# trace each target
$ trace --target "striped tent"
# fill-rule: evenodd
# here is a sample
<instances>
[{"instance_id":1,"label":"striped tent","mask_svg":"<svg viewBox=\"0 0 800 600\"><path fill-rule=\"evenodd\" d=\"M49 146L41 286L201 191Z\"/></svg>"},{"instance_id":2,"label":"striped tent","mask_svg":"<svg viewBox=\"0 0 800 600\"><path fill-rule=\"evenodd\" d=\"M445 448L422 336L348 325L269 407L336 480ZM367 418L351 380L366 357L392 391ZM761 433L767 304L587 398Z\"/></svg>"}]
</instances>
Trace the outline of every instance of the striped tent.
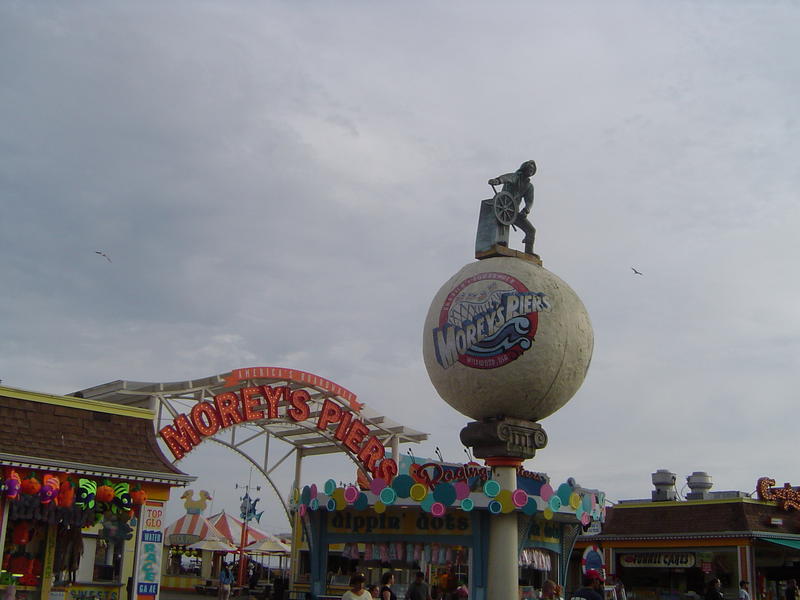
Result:
<instances>
[{"instance_id":1,"label":"striped tent","mask_svg":"<svg viewBox=\"0 0 800 600\"><path fill-rule=\"evenodd\" d=\"M238 547L241 542L243 521L228 514L224 511L208 517L210 522L223 536L228 541ZM268 534L253 527L252 522L248 522L247 531L247 538L244 545L247 546L255 542L258 542L268 538Z\"/></svg>"},{"instance_id":2,"label":"striped tent","mask_svg":"<svg viewBox=\"0 0 800 600\"><path fill-rule=\"evenodd\" d=\"M200 514L186 514L166 528L164 535L164 539L168 545L189 545L202 540L211 539L221 540L226 538L210 521Z\"/></svg>"}]
</instances>

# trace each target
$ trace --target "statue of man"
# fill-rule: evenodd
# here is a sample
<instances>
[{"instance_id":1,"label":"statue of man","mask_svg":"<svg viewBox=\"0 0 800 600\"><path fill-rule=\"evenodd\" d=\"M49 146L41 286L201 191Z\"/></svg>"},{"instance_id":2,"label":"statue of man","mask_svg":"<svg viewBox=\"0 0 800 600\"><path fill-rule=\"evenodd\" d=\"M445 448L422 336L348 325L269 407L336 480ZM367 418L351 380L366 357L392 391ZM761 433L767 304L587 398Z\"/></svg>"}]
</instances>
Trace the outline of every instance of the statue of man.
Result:
<instances>
[{"instance_id":1,"label":"statue of man","mask_svg":"<svg viewBox=\"0 0 800 600\"><path fill-rule=\"evenodd\" d=\"M532 224L527 218L533 205L534 189L530 179L536 172L536 163L532 160L523 162L516 172L501 175L488 181L491 186L503 184L502 191L510 194L518 210L517 215L513 224L521 229L525 234L523 241L526 254L533 254L533 247L536 231ZM525 206L520 208L520 200L525 201Z\"/></svg>"}]
</instances>

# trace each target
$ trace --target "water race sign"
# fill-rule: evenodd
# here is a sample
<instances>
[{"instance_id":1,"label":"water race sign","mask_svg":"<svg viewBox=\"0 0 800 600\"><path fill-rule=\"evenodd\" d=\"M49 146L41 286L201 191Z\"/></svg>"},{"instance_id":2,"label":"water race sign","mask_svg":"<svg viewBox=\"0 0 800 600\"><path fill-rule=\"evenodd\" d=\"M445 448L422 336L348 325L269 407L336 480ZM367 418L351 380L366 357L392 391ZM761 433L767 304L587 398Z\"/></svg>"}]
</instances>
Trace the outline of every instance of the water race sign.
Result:
<instances>
[{"instance_id":1,"label":"water race sign","mask_svg":"<svg viewBox=\"0 0 800 600\"><path fill-rule=\"evenodd\" d=\"M239 389L221 392L209 400L198 401L188 413L178 414L171 424L160 429L159 434L175 458L180 459L207 438L226 428L245 423L260 422L302 422L312 418L312 403L318 404L306 387L327 392L333 396L324 398L321 407L313 411L316 429L326 432L330 429L334 439L351 452L364 468L375 477L390 481L397 473L397 463L386 455L386 449L378 437L370 434L369 427L357 416L363 405L357 401L356 395L331 381L303 371L273 367L235 369L225 380L225 385L230 387L245 383ZM287 383L280 385L254 385L256 379L278 379Z\"/></svg>"}]
</instances>

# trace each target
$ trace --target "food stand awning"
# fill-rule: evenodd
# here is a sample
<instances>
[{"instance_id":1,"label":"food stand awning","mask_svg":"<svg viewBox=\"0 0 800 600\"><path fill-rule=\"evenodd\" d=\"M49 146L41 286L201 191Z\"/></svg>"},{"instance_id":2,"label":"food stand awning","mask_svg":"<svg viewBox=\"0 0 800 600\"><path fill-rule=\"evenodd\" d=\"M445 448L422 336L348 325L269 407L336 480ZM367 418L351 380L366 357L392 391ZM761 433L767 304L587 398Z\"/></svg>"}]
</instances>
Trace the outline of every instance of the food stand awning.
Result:
<instances>
[{"instance_id":1,"label":"food stand awning","mask_svg":"<svg viewBox=\"0 0 800 600\"><path fill-rule=\"evenodd\" d=\"M267 539L255 542L246 547L244 551L255 553L272 554L276 555L281 554L287 555L291 553L291 548L274 536L268 535Z\"/></svg>"},{"instance_id":2,"label":"food stand awning","mask_svg":"<svg viewBox=\"0 0 800 600\"><path fill-rule=\"evenodd\" d=\"M800 539L773 538L759 537L758 539L761 541L765 541L795 549L800 549Z\"/></svg>"},{"instance_id":3,"label":"food stand awning","mask_svg":"<svg viewBox=\"0 0 800 600\"><path fill-rule=\"evenodd\" d=\"M208 518L211 524L220 532L222 537L231 543L238 546L242 540L242 533L243 521L223 511ZM246 546L254 542L258 542L268 538L268 534L257 529L249 522L247 526L247 538L244 545Z\"/></svg>"},{"instance_id":4,"label":"food stand awning","mask_svg":"<svg viewBox=\"0 0 800 600\"><path fill-rule=\"evenodd\" d=\"M165 530L164 535L167 544L176 545L185 545L208 539L225 540L225 536L207 519L200 514L186 514L173 523Z\"/></svg>"},{"instance_id":5,"label":"food stand awning","mask_svg":"<svg viewBox=\"0 0 800 600\"><path fill-rule=\"evenodd\" d=\"M237 548L222 539L215 539L205 539L187 546L187 549L194 550L201 550L219 552L236 552Z\"/></svg>"}]
</instances>

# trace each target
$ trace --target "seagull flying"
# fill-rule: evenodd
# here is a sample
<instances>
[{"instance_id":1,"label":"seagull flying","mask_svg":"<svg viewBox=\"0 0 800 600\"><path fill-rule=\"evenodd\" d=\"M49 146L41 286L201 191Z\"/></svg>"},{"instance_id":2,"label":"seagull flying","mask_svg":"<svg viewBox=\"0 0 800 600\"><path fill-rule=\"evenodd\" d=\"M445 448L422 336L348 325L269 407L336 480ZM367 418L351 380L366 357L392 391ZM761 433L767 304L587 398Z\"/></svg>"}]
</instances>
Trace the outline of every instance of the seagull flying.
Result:
<instances>
[{"instance_id":1,"label":"seagull flying","mask_svg":"<svg viewBox=\"0 0 800 600\"><path fill-rule=\"evenodd\" d=\"M112 262L109 256L105 253L101 251L95 251L95 253L105 258L110 262Z\"/></svg>"},{"instance_id":2,"label":"seagull flying","mask_svg":"<svg viewBox=\"0 0 800 600\"><path fill-rule=\"evenodd\" d=\"M642 275L644 274L633 267L631 267L631 268L635 274L644 276Z\"/></svg>"}]
</instances>

